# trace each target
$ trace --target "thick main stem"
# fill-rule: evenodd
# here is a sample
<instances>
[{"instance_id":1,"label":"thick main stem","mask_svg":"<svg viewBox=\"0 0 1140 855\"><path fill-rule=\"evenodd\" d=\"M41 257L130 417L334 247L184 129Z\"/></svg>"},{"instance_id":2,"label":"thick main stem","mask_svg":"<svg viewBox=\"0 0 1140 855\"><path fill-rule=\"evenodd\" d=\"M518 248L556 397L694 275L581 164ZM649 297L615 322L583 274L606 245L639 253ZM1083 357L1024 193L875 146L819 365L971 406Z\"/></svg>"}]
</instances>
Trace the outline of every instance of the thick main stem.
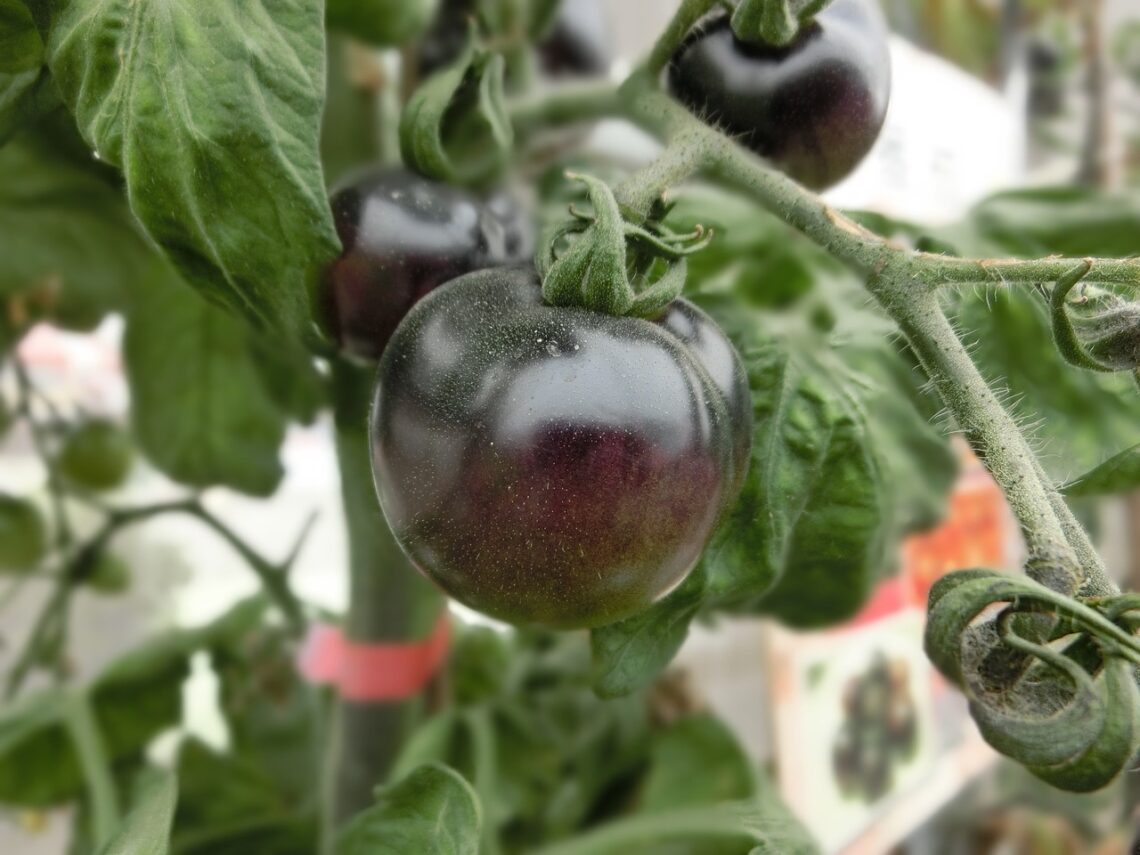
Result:
<instances>
[{"instance_id":1,"label":"thick main stem","mask_svg":"<svg viewBox=\"0 0 1140 855\"><path fill-rule=\"evenodd\" d=\"M341 361L333 364L337 453L348 536L350 596L344 629L349 642L370 643L421 639L430 633L446 603L437 590L412 567L393 538L380 509L372 482L367 420L373 385L373 372ZM391 702L339 701L334 720L327 782L326 842L345 821L373 802L373 791L386 777L397 753L423 709L421 697Z\"/></svg>"}]
</instances>

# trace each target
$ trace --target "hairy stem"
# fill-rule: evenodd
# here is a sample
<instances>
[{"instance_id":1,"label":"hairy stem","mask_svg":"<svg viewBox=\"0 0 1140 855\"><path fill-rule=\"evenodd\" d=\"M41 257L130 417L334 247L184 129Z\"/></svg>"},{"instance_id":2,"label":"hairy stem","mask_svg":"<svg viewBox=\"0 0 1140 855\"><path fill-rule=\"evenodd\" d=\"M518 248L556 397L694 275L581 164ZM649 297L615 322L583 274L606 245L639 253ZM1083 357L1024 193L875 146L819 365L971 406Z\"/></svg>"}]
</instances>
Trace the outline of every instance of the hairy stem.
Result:
<instances>
[{"instance_id":1,"label":"hairy stem","mask_svg":"<svg viewBox=\"0 0 1140 855\"><path fill-rule=\"evenodd\" d=\"M1055 281L1071 271L1081 259L1054 257L1034 260L961 258L916 251L883 238L862 227L783 174L767 166L717 130L702 123L685 108L635 75L623 88L630 117L649 131L668 138L683 131L696 136L707 158L705 164L712 176L749 195L840 259L861 270L893 281L906 282L915 292L950 285L995 284L1036 284ZM1135 259L1089 259L1085 281L1140 285L1140 263Z\"/></svg>"},{"instance_id":2,"label":"hairy stem","mask_svg":"<svg viewBox=\"0 0 1140 855\"><path fill-rule=\"evenodd\" d=\"M1001 486L1026 538L1030 556L1029 574L1044 585L1069 595L1075 594L1082 579L1072 571L1077 560L1050 497L1050 487L1042 480L1037 459L1012 417L1008 414L975 366L933 294L915 294L891 280L873 277L867 287L900 327L938 391L974 449Z\"/></svg>"},{"instance_id":3,"label":"hairy stem","mask_svg":"<svg viewBox=\"0 0 1140 855\"><path fill-rule=\"evenodd\" d=\"M373 383L373 372L342 361L333 362L337 451L348 534L350 573L350 596L344 631L350 642L363 643L421 639L430 632L446 602L437 590L410 565L387 526L378 503L372 481L367 421ZM422 712L423 702L419 696L404 700L367 702L340 700L336 711L326 773L326 813L324 825L324 850L328 852L337 829L358 812L372 803L374 787L384 782L398 750Z\"/></svg>"},{"instance_id":4,"label":"hairy stem","mask_svg":"<svg viewBox=\"0 0 1140 855\"><path fill-rule=\"evenodd\" d=\"M706 159L700 135L683 129L671 138L659 157L642 169L632 174L616 187L615 196L621 207L635 215L642 215L649 211L656 202L664 196L667 189L679 183L701 169Z\"/></svg>"},{"instance_id":5,"label":"hairy stem","mask_svg":"<svg viewBox=\"0 0 1140 855\"><path fill-rule=\"evenodd\" d=\"M937 302L936 286L969 282L1039 282L1059 278L1074 268L1074 259L1002 260L961 259L913 251L880 238L847 218L790 179L767 166L654 88L652 81L635 73L622 89L632 118L650 131L682 142L667 148L660 168L653 164L638 174L639 186L629 199L646 212L648 201L659 197L677 177L679 160L747 194L834 255L867 275L869 289L903 330L956 419L1005 492L1024 532L1032 557L1027 571L1038 581L1072 595L1079 590L1106 594L1116 590L1085 534L1043 472L1024 436L982 377ZM1093 281L1140 282L1140 266L1135 259L1086 259ZM690 146L702 156L695 165L681 156Z\"/></svg>"},{"instance_id":6,"label":"hairy stem","mask_svg":"<svg viewBox=\"0 0 1140 855\"><path fill-rule=\"evenodd\" d=\"M697 22L714 7L718 5L718 0L682 0L680 7L653 47L646 63L646 68L651 75L655 77L666 67L674 53L689 32Z\"/></svg>"},{"instance_id":7,"label":"hairy stem","mask_svg":"<svg viewBox=\"0 0 1140 855\"><path fill-rule=\"evenodd\" d=\"M587 83L576 83L562 85L536 96L520 97L508 103L508 113L517 136L522 139L543 128L578 123L608 117L623 115L623 101L615 83L591 81Z\"/></svg>"}]
</instances>

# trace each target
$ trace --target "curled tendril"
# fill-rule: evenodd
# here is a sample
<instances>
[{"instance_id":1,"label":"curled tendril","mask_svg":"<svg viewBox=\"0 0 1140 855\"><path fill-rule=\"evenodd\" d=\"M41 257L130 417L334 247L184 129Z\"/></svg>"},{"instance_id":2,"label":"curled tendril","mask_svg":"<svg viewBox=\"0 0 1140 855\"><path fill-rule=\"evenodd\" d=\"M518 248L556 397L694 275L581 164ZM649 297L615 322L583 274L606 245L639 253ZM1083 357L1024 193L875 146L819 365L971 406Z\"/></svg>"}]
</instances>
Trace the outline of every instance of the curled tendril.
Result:
<instances>
[{"instance_id":1,"label":"curled tendril","mask_svg":"<svg viewBox=\"0 0 1140 855\"><path fill-rule=\"evenodd\" d=\"M567 177L585 184L592 211L587 212L574 205L569 206L570 219L550 233L538 258L539 272L543 279L543 296L549 304L564 306L579 306L608 314L650 317L659 313L682 292L687 272L686 257L704 248L712 238L712 231L699 226L688 234L677 234L655 219L641 224L626 220L610 188L603 182L591 176L567 173Z\"/></svg>"},{"instance_id":2,"label":"curled tendril","mask_svg":"<svg viewBox=\"0 0 1140 855\"><path fill-rule=\"evenodd\" d=\"M932 663L948 678L961 687L969 699L971 712L986 742L1050 784L1071 791L1087 791L1103 787L1118 774L1140 746L1140 696L1134 670L1140 662L1140 644L1130 631L1140 611L1140 595L1124 595L1081 602L1056 592L1028 578L977 569L953 573L939 581L931 590L925 646Z\"/></svg>"},{"instance_id":3,"label":"curled tendril","mask_svg":"<svg viewBox=\"0 0 1140 855\"><path fill-rule=\"evenodd\" d=\"M1050 300L1054 338L1059 351L1065 360L1074 366L1098 372L1135 371L1140 367L1140 304L1127 301L1115 294L1097 289L1096 298L1084 297L1077 303L1087 307L1084 314L1074 319L1068 297L1074 287L1083 282L1091 267L1091 262L1087 259L1077 265L1058 281L1052 291Z\"/></svg>"}]
</instances>

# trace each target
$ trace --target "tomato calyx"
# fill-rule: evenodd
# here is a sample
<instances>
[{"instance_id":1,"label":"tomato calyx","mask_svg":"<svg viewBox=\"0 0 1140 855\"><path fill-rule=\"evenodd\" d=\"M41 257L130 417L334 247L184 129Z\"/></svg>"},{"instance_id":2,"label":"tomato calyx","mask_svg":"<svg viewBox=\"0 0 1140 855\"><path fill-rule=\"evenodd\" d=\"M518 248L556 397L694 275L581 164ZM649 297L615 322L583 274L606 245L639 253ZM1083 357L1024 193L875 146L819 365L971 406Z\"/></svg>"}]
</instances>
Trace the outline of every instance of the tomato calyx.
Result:
<instances>
[{"instance_id":1,"label":"tomato calyx","mask_svg":"<svg viewBox=\"0 0 1140 855\"><path fill-rule=\"evenodd\" d=\"M538 258L538 268L543 281L543 298L549 305L569 307L574 306L605 314L650 317L657 315L682 293L687 271L686 257L708 245L714 233L698 225L691 233L677 234L660 223L661 211L656 211L644 222L637 222L623 212L612 191L603 181L591 176L568 172L566 178L584 183L592 211L587 213L572 205L569 210L571 218L551 234Z\"/></svg>"},{"instance_id":2,"label":"tomato calyx","mask_svg":"<svg viewBox=\"0 0 1140 855\"><path fill-rule=\"evenodd\" d=\"M745 42L760 43L778 47L789 47L797 38L801 31L809 27L814 17L826 8L831 0L740 0L731 16L731 28L738 39Z\"/></svg>"}]
</instances>

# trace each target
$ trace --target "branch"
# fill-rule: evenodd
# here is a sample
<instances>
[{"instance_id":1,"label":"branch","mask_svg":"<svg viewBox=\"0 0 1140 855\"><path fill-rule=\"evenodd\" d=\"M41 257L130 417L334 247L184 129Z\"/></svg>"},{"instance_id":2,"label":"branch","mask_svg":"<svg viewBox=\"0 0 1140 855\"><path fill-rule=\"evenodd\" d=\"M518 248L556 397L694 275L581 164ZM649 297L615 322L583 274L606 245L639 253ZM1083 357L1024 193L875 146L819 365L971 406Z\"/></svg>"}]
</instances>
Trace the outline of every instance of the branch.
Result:
<instances>
[{"instance_id":1,"label":"branch","mask_svg":"<svg viewBox=\"0 0 1140 855\"><path fill-rule=\"evenodd\" d=\"M636 74L623 87L631 118L653 133L680 141L666 149L662 166L650 166L638 175L639 187L628 197L647 212L647 200L657 199L680 174L679 165L703 170L727 184L750 194L762 205L837 257L868 275L868 288L902 329L946 403L1007 496L1030 547L1029 574L1043 583L1071 594L1078 590L1104 592L1116 591L1090 541L1043 472L1024 436L981 376L938 304L936 290L939 285L979 282L1034 282L1055 280L1073 269L1081 260L1054 258L1026 261L1011 259L961 259L914 251L886 240L853 222L787 177L768 167L655 88L645 76ZM1089 280L1135 284L1140 282L1140 260L1086 259ZM693 150L701 154L694 164Z\"/></svg>"},{"instance_id":2,"label":"branch","mask_svg":"<svg viewBox=\"0 0 1140 855\"><path fill-rule=\"evenodd\" d=\"M32 667L42 658L54 631L65 624L71 592L82 581L90 563L105 549L112 538L123 528L167 513L180 513L192 516L211 528L239 554L258 577L266 593L284 615L291 631L299 634L306 626L303 605L288 586L288 574L316 519L316 513L309 516L283 562L274 563L257 552L235 532L205 508L197 497L131 508L109 508L95 497L79 493L76 497L86 501L106 514L106 520L93 536L70 554L59 572L53 593L39 614L21 653L9 673L5 689L5 698L15 697Z\"/></svg>"},{"instance_id":3,"label":"branch","mask_svg":"<svg viewBox=\"0 0 1140 855\"><path fill-rule=\"evenodd\" d=\"M665 93L655 90L645 78L635 75L623 87L631 119L651 132L667 138L684 131L706 155L705 166L712 176L754 197L761 204L839 258L862 271L898 281L905 280L928 291L945 285L1000 284L1031 284L1056 281L1083 260L1090 266L1085 281L1140 286L1140 259L1071 258L1053 257L1033 260L960 258L916 251L886 239L857 224L800 185L734 144L730 138L700 121ZM665 188L652 188L659 195ZM650 194L650 188L643 188L643 194Z\"/></svg>"},{"instance_id":4,"label":"branch","mask_svg":"<svg viewBox=\"0 0 1140 855\"><path fill-rule=\"evenodd\" d=\"M17 382L18 396L16 414L25 420L29 428L36 453L40 458L47 472L49 497L52 505L52 512L55 523L56 547L66 548L72 541L72 531L65 503L65 486L55 463L49 452L45 427L36 416L32 399L37 397L49 408L49 415L55 418L54 407L35 386L26 367L18 356L13 353L11 361Z\"/></svg>"}]
</instances>

